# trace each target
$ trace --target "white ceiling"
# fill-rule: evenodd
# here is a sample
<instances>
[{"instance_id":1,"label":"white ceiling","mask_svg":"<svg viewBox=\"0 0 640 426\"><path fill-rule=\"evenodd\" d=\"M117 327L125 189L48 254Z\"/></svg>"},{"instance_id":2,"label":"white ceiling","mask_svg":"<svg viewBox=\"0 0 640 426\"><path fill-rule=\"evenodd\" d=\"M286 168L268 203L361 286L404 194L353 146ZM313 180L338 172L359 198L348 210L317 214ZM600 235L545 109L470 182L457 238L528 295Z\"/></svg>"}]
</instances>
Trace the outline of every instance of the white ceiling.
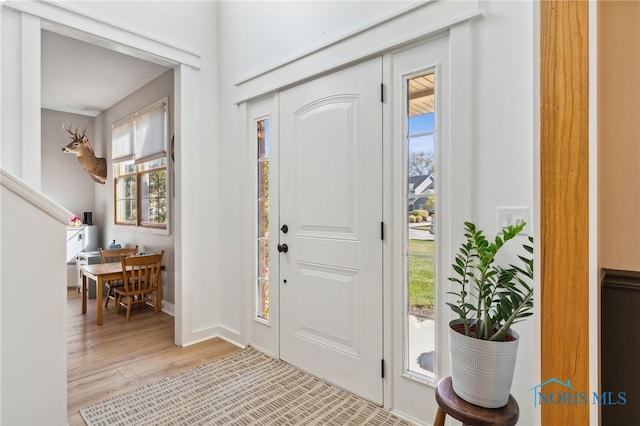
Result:
<instances>
[{"instance_id":1,"label":"white ceiling","mask_svg":"<svg viewBox=\"0 0 640 426\"><path fill-rule=\"evenodd\" d=\"M52 32L43 30L42 35L41 82L42 108L85 115L94 117L165 72L168 68Z\"/></svg>"}]
</instances>

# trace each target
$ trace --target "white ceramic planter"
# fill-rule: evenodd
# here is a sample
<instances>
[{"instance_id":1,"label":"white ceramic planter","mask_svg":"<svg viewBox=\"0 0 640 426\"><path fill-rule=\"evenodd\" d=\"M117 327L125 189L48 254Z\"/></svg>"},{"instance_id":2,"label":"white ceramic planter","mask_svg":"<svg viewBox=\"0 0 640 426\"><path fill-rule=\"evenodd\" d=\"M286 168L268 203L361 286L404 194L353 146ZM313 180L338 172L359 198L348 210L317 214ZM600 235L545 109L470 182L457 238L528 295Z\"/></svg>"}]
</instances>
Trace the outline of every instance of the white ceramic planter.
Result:
<instances>
[{"instance_id":1,"label":"white ceramic planter","mask_svg":"<svg viewBox=\"0 0 640 426\"><path fill-rule=\"evenodd\" d=\"M449 323L450 353L453 391L460 397L466 401L485 408L498 408L507 404L509 397L515 366L519 336L514 330L509 332L516 340L501 342L496 342L470 338L454 330L452 326L463 323L459 320L454 320Z\"/></svg>"}]
</instances>

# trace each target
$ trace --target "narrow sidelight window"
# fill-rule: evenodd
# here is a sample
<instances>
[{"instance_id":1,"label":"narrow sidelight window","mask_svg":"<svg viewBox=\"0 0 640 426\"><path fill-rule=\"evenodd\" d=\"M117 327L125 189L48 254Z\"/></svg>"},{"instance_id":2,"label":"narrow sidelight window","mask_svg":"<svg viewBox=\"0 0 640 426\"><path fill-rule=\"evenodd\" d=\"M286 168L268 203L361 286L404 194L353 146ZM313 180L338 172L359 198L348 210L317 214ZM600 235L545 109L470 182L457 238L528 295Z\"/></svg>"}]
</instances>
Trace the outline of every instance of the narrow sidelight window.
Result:
<instances>
[{"instance_id":1,"label":"narrow sidelight window","mask_svg":"<svg viewBox=\"0 0 640 426\"><path fill-rule=\"evenodd\" d=\"M265 320L269 320L269 135L269 119L263 119L256 122L257 142L257 222L258 229L257 236L257 252L258 256L257 263L257 285L256 298L257 304L256 309L257 313L257 317Z\"/></svg>"},{"instance_id":2,"label":"narrow sidelight window","mask_svg":"<svg viewBox=\"0 0 640 426\"><path fill-rule=\"evenodd\" d=\"M405 83L407 108L406 126L407 132L407 193L406 208L407 231L406 252L407 284L406 293L407 325L407 370L411 373L424 376L429 380L434 379L436 349L435 344L435 313L436 293L435 289L437 229L436 206L437 195L436 160L437 137L436 124L435 70L409 78Z\"/></svg>"}]
</instances>

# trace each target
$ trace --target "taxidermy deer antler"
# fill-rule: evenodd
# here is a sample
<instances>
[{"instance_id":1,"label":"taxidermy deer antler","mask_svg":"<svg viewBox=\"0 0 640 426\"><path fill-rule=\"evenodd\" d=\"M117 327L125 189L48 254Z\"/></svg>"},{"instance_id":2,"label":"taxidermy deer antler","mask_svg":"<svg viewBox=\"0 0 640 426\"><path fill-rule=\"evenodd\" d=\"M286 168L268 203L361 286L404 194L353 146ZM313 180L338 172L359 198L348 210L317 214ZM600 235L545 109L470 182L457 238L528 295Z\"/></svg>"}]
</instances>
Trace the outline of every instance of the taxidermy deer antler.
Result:
<instances>
[{"instance_id":1,"label":"taxidermy deer antler","mask_svg":"<svg viewBox=\"0 0 640 426\"><path fill-rule=\"evenodd\" d=\"M107 167L105 159L96 157L87 137L85 136L86 129L77 128L74 133L71 130L71 124L67 129L63 122L63 129L67 131L70 135L72 142L62 148L62 151L66 153L72 153L76 155L78 160L84 169L91 177L95 181L102 184L105 184L107 175Z\"/></svg>"}]
</instances>

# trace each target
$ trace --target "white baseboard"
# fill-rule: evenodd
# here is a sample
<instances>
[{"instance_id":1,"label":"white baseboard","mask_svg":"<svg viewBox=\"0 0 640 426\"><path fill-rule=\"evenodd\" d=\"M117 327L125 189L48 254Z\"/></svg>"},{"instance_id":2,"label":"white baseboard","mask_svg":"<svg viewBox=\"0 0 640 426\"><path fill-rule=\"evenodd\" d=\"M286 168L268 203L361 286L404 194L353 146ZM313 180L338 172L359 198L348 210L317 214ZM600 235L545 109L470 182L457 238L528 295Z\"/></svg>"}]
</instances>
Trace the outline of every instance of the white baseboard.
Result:
<instances>
[{"instance_id":1,"label":"white baseboard","mask_svg":"<svg viewBox=\"0 0 640 426\"><path fill-rule=\"evenodd\" d=\"M243 340L238 332L234 331L223 326L214 326L209 328L198 330L192 333L185 343L182 344L183 347L189 346L208 340L215 338L219 338L240 348L246 348L247 344L242 342Z\"/></svg>"},{"instance_id":2,"label":"white baseboard","mask_svg":"<svg viewBox=\"0 0 640 426\"><path fill-rule=\"evenodd\" d=\"M216 336L232 344L241 348L245 348L247 345L246 341L243 344L243 339L239 332L234 331L227 328L223 326L217 326L217 336Z\"/></svg>"},{"instance_id":3,"label":"white baseboard","mask_svg":"<svg viewBox=\"0 0 640 426\"><path fill-rule=\"evenodd\" d=\"M431 426L433 424L428 422L427 421L426 423L424 419L418 419L400 411L392 409L389 411L398 417L399 417L405 420L414 424L419 425Z\"/></svg>"},{"instance_id":4,"label":"white baseboard","mask_svg":"<svg viewBox=\"0 0 640 426\"><path fill-rule=\"evenodd\" d=\"M161 303L161 311L166 313L174 317L175 317L175 306L173 303L163 300Z\"/></svg>"},{"instance_id":5,"label":"white baseboard","mask_svg":"<svg viewBox=\"0 0 640 426\"><path fill-rule=\"evenodd\" d=\"M251 343L250 346L254 349L265 354L277 359L278 358L274 352L266 349L260 346L256 346L255 344Z\"/></svg>"}]
</instances>

